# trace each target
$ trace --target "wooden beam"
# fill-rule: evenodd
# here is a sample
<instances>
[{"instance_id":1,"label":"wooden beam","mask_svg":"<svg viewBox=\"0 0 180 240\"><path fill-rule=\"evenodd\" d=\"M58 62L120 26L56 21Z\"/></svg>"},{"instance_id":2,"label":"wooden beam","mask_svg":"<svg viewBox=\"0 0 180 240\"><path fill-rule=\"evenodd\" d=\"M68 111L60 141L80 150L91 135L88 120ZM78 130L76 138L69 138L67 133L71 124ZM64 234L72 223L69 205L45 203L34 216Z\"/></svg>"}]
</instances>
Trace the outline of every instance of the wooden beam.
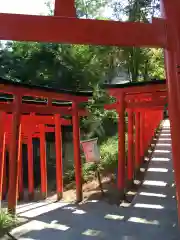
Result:
<instances>
[{"instance_id":1,"label":"wooden beam","mask_svg":"<svg viewBox=\"0 0 180 240\"><path fill-rule=\"evenodd\" d=\"M48 91L40 89L37 89L29 87L30 88L26 87L16 86L8 84L0 84L0 92L12 94L17 95L21 94L23 96L39 97L42 98L52 99L68 101L76 101L77 103L86 102L87 102L89 97L87 96L82 96L74 95L70 93L61 93L50 91L48 89ZM1 32L0 34L1 36Z\"/></svg>"},{"instance_id":2,"label":"wooden beam","mask_svg":"<svg viewBox=\"0 0 180 240\"><path fill-rule=\"evenodd\" d=\"M138 109L142 108L148 109L147 108L159 107L163 106L168 102L164 100L160 100L160 101L140 102L127 103L126 106L128 108L134 109L136 108L140 108Z\"/></svg>"},{"instance_id":3,"label":"wooden beam","mask_svg":"<svg viewBox=\"0 0 180 240\"><path fill-rule=\"evenodd\" d=\"M73 0L55 0L55 4L54 13L55 16L61 16L72 17L76 17L75 1Z\"/></svg>"},{"instance_id":4,"label":"wooden beam","mask_svg":"<svg viewBox=\"0 0 180 240\"><path fill-rule=\"evenodd\" d=\"M159 24L157 20L151 23L129 22L125 22L102 20L82 19L48 16L36 16L16 14L8 14L0 13L0 39L3 40L26 41L45 42L59 43L80 44L105 45L118 46L150 47L166 47L166 34L164 24Z\"/></svg>"},{"instance_id":5,"label":"wooden beam","mask_svg":"<svg viewBox=\"0 0 180 240\"><path fill-rule=\"evenodd\" d=\"M163 91L165 92L158 92L143 94L145 93L140 94L140 93L138 94L126 95L126 101L137 100L145 100L150 98L151 99L162 99L167 98L167 92Z\"/></svg>"},{"instance_id":6,"label":"wooden beam","mask_svg":"<svg viewBox=\"0 0 180 240\"><path fill-rule=\"evenodd\" d=\"M107 89L108 93L113 96L117 98L118 98L118 97L120 93L124 93L127 95L125 96L140 94L150 93L153 94L153 93L161 91L164 92L166 91L166 85L159 84L155 84L157 85L138 86L123 88L111 88Z\"/></svg>"}]
</instances>

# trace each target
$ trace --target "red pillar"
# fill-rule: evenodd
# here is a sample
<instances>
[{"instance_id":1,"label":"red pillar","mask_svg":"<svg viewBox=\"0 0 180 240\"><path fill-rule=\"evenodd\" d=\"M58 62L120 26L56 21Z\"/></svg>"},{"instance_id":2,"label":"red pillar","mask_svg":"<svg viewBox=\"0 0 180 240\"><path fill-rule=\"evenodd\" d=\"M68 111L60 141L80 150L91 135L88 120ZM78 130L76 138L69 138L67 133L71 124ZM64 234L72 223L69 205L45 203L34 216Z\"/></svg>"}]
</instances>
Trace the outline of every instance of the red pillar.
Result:
<instances>
[{"instance_id":1,"label":"red pillar","mask_svg":"<svg viewBox=\"0 0 180 240\"><path fill-rule=\"evenodd\" d=\"M140 155L141 161L143 161L144 153L144 113L142 110L140 113Z\"/></svg>"},{"instance_id":2,"label":"red pillar","mask_svg":"<svg viewBox=\"0 0 180 240\"><path fill-rule=\"evenodd\" d=\"M146 152L147 148L147 130L148 122L146 121L148 121L147 117L147 113L145 110L144 115L144 154Z\"/></svg>"},{"instance_id":3,"label":"red pillar","mask_svg":"<svg viewBox=\"0 0 180 240\"><path fill-rule=\"evenodd\" d=\"M140 166L140 112L136 112L135 115L135 166L136 170L138 170Z\"/></svg>"},{"instance_id":4,"label":"red pillar","mask_svg":"<svg viewBox=\"0 0 180 240\"><path fill-rule=\"evenodd\" d=\"M177 0L172 1L174 2L167 0L163 0L162 3L162 7L164 18L166 19L167 39L167 47L165 52L166 74L168 82L168 96L169 114L171 123L172 145L173 161L175 174L176 190L178 210L179 221L180 219L180 173L179 175L180 163L179 161L180 157L180 149L179 145L180 127L179 121L180 117L180 98L179 93L180 87L179 78L179 74L180 58L179 60L180 48L179 44L180 42L180 20L179 16L180 6L180 2Z\"/></svg>"},{"instance_id":5,"label":"red pillar","mask_svg":"<svg viewBox=\"0 0 180 240\"><path fill-rule=\"evenodd\" d=\"M130 108L130 110L128 110L128 154L127 171L127 175L128 181L132 181L133 179L134 172L134 168L133 151L133 112Z\"/></svg>"},{"instance_id":6,"label":"red pillar","mask_svg":"<svg viewBox=\"0 0 180 240\"><path fill-rule=\"evenodd\" d=\"M74 155L75 172L76 188L76 196L77 202L83 201L82 200L82 181L81 164L80 147L80 132L79 123L78 108L77 103L73 102L72 106L73 108L72 123L73 121L73 137Z\"/></svg>"},{"instance_id":7,"label":"red pillar","mask_svg":"<svg viewBox=\"0 0 180 240\"><path fill-rule=\"evenodd\" d=\"M4 167L4 158L3 156L4 152L3 154L4 150L4 136L5 138L4 130L5 118L5 114L4 112L0 112L0 126L1 124L0 133L0 202L2 199L2 189L3 183Z\"/></svg>"},{"instance_id":8,"label":"red pillar","mask_svg":"<svg viewBox=\"0 0 180 240\"><path fill-rule=\"evenodd\" d=\"M148 110L146 113L146 151L148 149L149 145L150 131L150 113Z\"/></svg>"},{"instance_id":9,"label":"red pillar","mask_svg":"<svg viewBox=\"0 0 180 240\"><path fill-rule=\"evenodd\" d=\"M16 212L17 195L18 185L18 166L17 162L18 156L18 142L19 136L20 116L20 110L21 100L21 96L15 96L14 101L14 109L12 119L12 133L10 143L9 162L9 180L8 199L8 211L12 214L14 215Z\"/></svg>"},{"instance_id":10,"label":"red pillar","mask_svg":"<svg viewBox=\"0 0 180 240\"><path fill-rule=\"evenodd\" d=\"M34 198L34 175L33 171L34 173L33 157L33 147L32 136L30 133L28 136L27 142L27 146L28 162L28 190L29 200L35 199Z\"/></svg>"},{"instance_id":11,"label":"red pillar","mask_svg":"<svg viewBox=\"0 0 180 240\"><path fill-rule=\"evenodd\" d=\"M3 177L3 181L2 185L3 183L2 188L2 198L4 199L6 197L7 191L7 173L6 175L7 169L7 168L6 164L7 166L6 161L6 146L4 146L4 152L3 156L4 160L3 159L4 162L4 166ZM6 138L3 140L5 140L4 144L6 145Z\"/></svg>"},{"instance_id":12,"label":"red pillar","mask_svg":"<svg viewBox=\"0 0 180 240\"><path fill-rule=\"evenodd\" d=\"M76 17L75 1L73 0L55 0L55 4L54 13L55 16L61 16L72 17Z\"/></svg>"},{"instance_id":13,"label":"red pillar","mask_svg":"<svg viewBox=\"0 0 180 240\"><path fill-rule=\"evenodd\" d=\"M124 115L125 109L125 105L124 94L121 94L118 99L118 107L117 111L119 116L118 127L118 176L117 187L120 192L120 194L121 196L121 193L124 194L125 182L125 119Z\"/></svg>"},{"instance_id":14,"label":"red pillar","mask_svg":"<svg viewBox=\"0 0 180 240\"><path fill-rule=\"evenodd\" d=\"M47 174L46 157L46 142L45 131L45 127L42 123L39 127L40 131L40 159L41 175L41 190L42 198L45 199L47 198Z\"/></svg>"},{"instance_id":15,"label":"red pillar","mask_svg":"<svg viewBox=\"0 0 180 240\"><path fill-rule=\"evenodd\" d=\"M56 155L56 182L57 196L57 200L60 200L62 198L63 192L63 174L62 157L62 138L61 121L60 116L61 115L57 114L55 116L55 137Z\"/></svg>"},{"instance_id":16,"label":"red pillar","mask_svg":"<svg viewBox=\"0 0 180 240\"><path fill-rule=\"evenodd\" d=\"M1 165L0 166L1 166L0 171L0 202L3 198L4 193L3 189L3 185L5 181L6 177L5 171L6 171L5 165L6 155L5 157L6 153L6 134L5 131L3 135L2 150L0 162Z\"/></svg>"},{"instance_id":17,"label":"red pillar","mask_svg":"<svg viewBox=\"0 0 180 240\"><path fill-rule=\"evenodd\" d=\"M18 147L18 178L19 188L18 186L19 194L19 200L22 200L24 196L23 178L23 166L22 151L22 124L20 124L19 131Z\"/></svg>"}]
</instances>

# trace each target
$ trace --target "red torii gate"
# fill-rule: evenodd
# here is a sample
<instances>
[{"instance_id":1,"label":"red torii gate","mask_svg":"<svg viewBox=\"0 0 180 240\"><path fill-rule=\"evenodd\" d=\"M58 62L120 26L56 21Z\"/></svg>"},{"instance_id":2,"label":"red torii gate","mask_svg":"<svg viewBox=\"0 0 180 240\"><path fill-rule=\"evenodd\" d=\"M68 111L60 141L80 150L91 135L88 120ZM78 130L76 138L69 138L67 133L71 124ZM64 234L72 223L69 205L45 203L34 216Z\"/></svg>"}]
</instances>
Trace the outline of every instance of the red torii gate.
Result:
<instances>
[{"instance_id":1,"label":"red torii gate","mask_svg":"<svg viewBox=\"0 0 180 240\"><path fill-rule=\"evenodd\" d=\"M34 182L33 163L32 138L40 138L40 143L41 149L42 151L45 146L43 141L45 133L53 132L57 132L56 128L60 127L56 124L55 119L59 118L58 119L60 126L65 126L72 125L72 121L58 116L38 116L33 114L29 115L21 115L21 137L19 140L19 146L21 146L23 142L27 144L28 154L28 185L29 199L34 199ZM5 158L5 153L6 149L10 144L12 132L11 133L12 118L12 114L8 114L4 116L4 141L2 153ZM22 156L22 148L20 147L19 152L19 199L23 199L24 192L23 185L23 179ZM47 195L47 182L45 181L47 177L46 168L41 168L41 192L44 199ZM2 195L5 195L6 191L6 175L5 177L6 170L4 170L4 174L2 184L0 180L0 190L2 187ZM61 186L57 186L57 199L62 198L62 183ZM62 169L61 165L57 169L57 176L58 182L62 177ZM40 153L40 161L44 167L46 165L46 156ZM61 136L60 138L60 143L57 142L58 150L57 148L56 152L57 154L59 148L62 148L61 143ZM56 159L61 164L62 161L62 154ZM6 164L5 160L3 160L4 164L4 169L6 169L5 163ZM46 125L56 125L52 127L47 126L43 126ZM59 137L57 140L58 141ZM1 197L1 192L0 195Z\"/></svg>"},{"instance_id":2,"label":"red torii gate","mask_svg":"<svg viewBox=\"0 0 180 240\"><path fill-rule=\"evenodd\" d=\"M180 0L174 0L172 5L172 0L161 0L161 5L162 19L153 19L152 24L137 22L122 22L82 19L77 19L76 14L74 0L55 0L55 7L54 16L33 16L14 14L0 14L0 38L6 40L27 41L56 42L78 44L114 45L119 46L152 47L160 47L165 49L165 60L168 89L168 101L171 124L173 159L175 172L176 188L179 216L180 218L180 208L179 204L180 194L180 176L179 171L180 165L179 161L180 155L179 141L180 129L179 118L180 120L180 97L179 93L180 87L179 83L180 53L180 17L179 13L180 9ZM19 111L18 108L14 111Z\"/></svg>"},{"instance_id":3,"label":"red torii gate","mask_svg":"<svg viewBox=\"0 0 180 240\"><path fill-rule=\"evenodd\" d=\"M90 92L76 92L64 90L60 90L58 91L53 89L27 85L28 84L14 83L0 78L0 92L4 94L12 94L12 101L1 100L0 105L0 121L2 127L4 123L4 128L1 127L0 136L0 146L4 146L0 149L0 158L1 162L0 173L0 198L2 194L3 173L5 154L4 148L5 146L5 139L6 127L12 123L12 126L8 132L11 134L9 152L9 175L8 208L13 214L15 211L18 192L18 178L20 178L20 187L22 191L22 182L20 170L22 164L21 153L22 133L29 135L31 132L31 136L29 139L29 143L31 146L29 151L30 165L29 171L30 177L33 177L32 166L32 135L35 131L35 127L24 125L29 121L34 119L33 123L40 123L39 128L40 143L41 163L41 191L43 196L46 197L47 191L47 181L45 149L45 130L46 132L45 124L51 123L54 119L56 146L56 160L57 194L59 200L62 196L62 151L61 147L62 143L61 136L61 126L63 122L60 116L72 116L73 133L74 153L76 185L76 193L77 201L82 201L82 186L81 171L80 148L79 116L87 115L87 111L83 109L79 109L78 104L83 102L87 102L92 93ZM27 97L35 98L40 98L43 100L41 104L34 100L27 104ZM54 115L52 119L50 119L45 116L40 117L33 114L41 114L45 115L49 114ZM30 179L30 190L31 197L33 192L33 183ZM8 117L7 124L5 123L6 115L4 112L10 113L13 115ZM58 101L68 101L68 104L63 104ZM23 116L22 114L26 114L28 113L32 114L28 117L27 115ZM23 125L23 120L25 121Z\"/></svg>"},{"instance_id":4,"label":"red torii gate","mask_svg":"<svg viewBox=\"0 0 180 240\"><path fill-rule=\"evenodd\" d=\"M143 82L120 84L104 84L104 87L107 89L108 93L116 99L116 102L108 105L105 105L105 109L109 110L113 109L117 111L119 120L118 125L118 142L119 140L118 147L119 148L118 155L118 180L117 185L120 195L124 195L124 191L126 186L126 178L131 185L135 173L139 170L142 163L142 159L150 144L154 135L155 131L163 117L163 113L164 107L167 103L167 96L166 81L161 80L155 81L147 82ZM125 112L129 113L128 114L128 154L127 169L126 171L125 156ZM135 123L135 140L134 137L133 128ZM135 141L135 148L133 151L133 145ZM133 155L135 155L135 159L134 159ZM133 153L135 149L135 154ZM134 117L134 113L135 115L135 120Z\"/></svg>"}]
</instances>

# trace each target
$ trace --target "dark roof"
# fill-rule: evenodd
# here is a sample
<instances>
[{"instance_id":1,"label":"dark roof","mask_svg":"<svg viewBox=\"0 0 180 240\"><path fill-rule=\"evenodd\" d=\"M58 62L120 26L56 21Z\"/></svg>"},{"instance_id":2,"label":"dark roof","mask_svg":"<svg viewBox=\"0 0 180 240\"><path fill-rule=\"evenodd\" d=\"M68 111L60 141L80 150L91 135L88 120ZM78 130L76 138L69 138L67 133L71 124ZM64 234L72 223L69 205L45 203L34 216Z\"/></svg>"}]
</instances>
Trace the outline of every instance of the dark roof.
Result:
<instances>
[{"instance_id":1,"label":"dark roof","mask_svg":"<svg viewBox=\"0 0 180 240\"><path fill-rule=\"evenodd\" d=\"M75 91L64 89L57 89L49 87L34 85L29 84L25 83L17 82L0 77L0 84L12 85L16 87L20 87L32 89L40 90L48 92L62 93L71 95L80 96L87 96L91 97L93 94L93 92L91 91Z\"/></svg>"},{"instance_id":2,"label":"dark roof","mask_svg":"<svg viewBox=\"0 0 180 240\"><path fill-rule=\"evenodd\" d=\"M123 88L138 87L145 86L149 85L166 84L166 80L151 80L153 81L149 81L135 82L129 82L122 84L118 83L120 84L113 84L105 83L101 86L106 89L113 88Z\"/></svg>"}]
</instances>

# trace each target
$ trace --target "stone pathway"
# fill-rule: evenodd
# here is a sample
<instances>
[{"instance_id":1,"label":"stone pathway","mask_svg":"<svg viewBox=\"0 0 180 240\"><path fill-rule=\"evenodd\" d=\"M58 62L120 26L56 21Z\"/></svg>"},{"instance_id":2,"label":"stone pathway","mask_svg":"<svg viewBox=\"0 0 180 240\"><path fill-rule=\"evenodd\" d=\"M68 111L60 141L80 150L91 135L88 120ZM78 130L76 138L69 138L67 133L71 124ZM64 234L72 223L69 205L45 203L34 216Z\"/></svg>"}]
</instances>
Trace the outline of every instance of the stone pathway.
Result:
<instances>
[{"instance_id":1,"label":"stone pathway","mask_svg":"<svg viewBox=\"0 0 180 240\"><path fill-rule=\"evenodd\" d=\"M54 203L46 201L42 201L37 203L31 203L18 206L18 213L19 217L28 220L24 224L12 231L12 234L19 240L76 240L102 239L107 240L176 240L180 239L178 231L177 220L177 214L173 171L172 164L171 145L171 141L169 125L169 121L164 121L163 128L147 171L145 179L130 207L118 207L114 205L110 205L102 201L88 201L80 205L76 205L62 202Z\"/></svg>"}]
</instances>

